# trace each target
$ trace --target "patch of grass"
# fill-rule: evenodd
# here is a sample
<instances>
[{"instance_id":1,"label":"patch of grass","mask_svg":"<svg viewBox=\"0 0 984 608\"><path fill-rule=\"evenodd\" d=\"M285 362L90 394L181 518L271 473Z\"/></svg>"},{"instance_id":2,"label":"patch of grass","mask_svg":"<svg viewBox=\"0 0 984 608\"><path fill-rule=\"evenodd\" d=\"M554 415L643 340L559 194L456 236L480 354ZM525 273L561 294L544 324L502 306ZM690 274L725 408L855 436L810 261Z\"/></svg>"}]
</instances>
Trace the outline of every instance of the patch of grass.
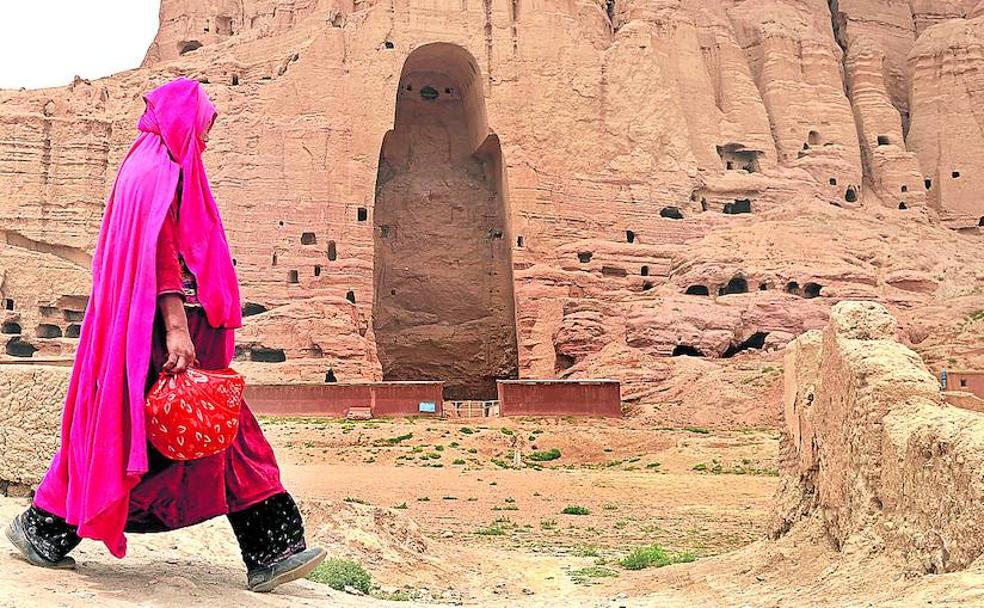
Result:
<instances>
[{"instance_id":1,"label":"patch of grass","mask_svg":"<svg viewBox=\"0 0 984 608\"><path fill-rule=\"evenodd\" d=\"M452 463L454 465L465 465L466 461L463 459L458 458L460 459L454 459Z\"/></svg>"},{"instance_id":2,"label":"patch of grass","mask_svg":"<svg viewBox=\"0 0 984 608\"><path fill-rule=\"evenodd\" d=\"M683 428L685 431L697 434L707 435L711 432L708 428L688 426Z\"/></svg>"},{"instance_id":3,"label":"patch of grass","mask_svg":"<svg viewBox=\"0 0 984 608\"><path fill-rule=\"evenodd\" d=\"M470 427L465 426L460 428L458 432L468 435L474 434L476 431Z\"/></svg>"},{"instance_id":4,"label":"patch of grass","mask_svg":"<svg viewBox=\"0 0 984 608\"><path fill-rule=\"evenodd\" d=\"M590 510L585 507L577 505L569 505L563 509L561 513L566 515L585 516L590 514Z\"/></svg>"},{"instance_id":5,"label":"patch of grass","mask_svg":"<svg viewBox=\"0 0 984 608\"><path fill-rule=\"evenodd\" d=\"M497 458L490 459L492 463L501 468L506 469L510 468L509 464L502 460Z\"/></svg>"},{"instance_id":6,"label":"patch of grass","mask_svg":"<svg viewBox=\"0 0 984 608\"><path fill-rule=\"evenodd\" d=\"M475 534L482 536L505 536L507 528L512 527L512 522L507 518L501 518L496 520L487 527L477 529Z\"/></svg>"},{"instance_id":7,"label":"patch of grass","mask_svg":"<svg viewBox=\"0 0 984 608\"><path fill-rule=\"evenodd\" d=\"M586 583L591 579L611 577L616 577L620 575L617 571L601 566L591 566L571 571L570 575L573 581L578 584L582 584Z\"/></svg>"},{"instance_id":8,"label":"patch of grass","mask_svg":"<svg viewBox=\"0 0 984 608\"><path fill-rule=\"evenodd\" d=\"M441 498L443 499L441 500L449 501L458 500L458 498L454 496L445 496Z\"/></svg>"},{"instance_id":9,"label":"patch of grass","mask_svg":"<svg viewBox=\"0 0 984 608\"><path fill-rule=\"evenodd\" d=\"M394 506L393 508L396 509L402 509L404 510L409 508L406 502Z\"/></svg>"},{"instance_id":10,"label":"patch of grass","mask_svg":"<svg viewBox=\"0 0 984 608\"><path fill-rule=\"evenodd\" d=\"M426 496L422 496L424 497L418 497L416 500L419 502L429 502L430 500L430 498Z\"/></svg>"},{"instance_id":11,"label":"patch of grass","mask_svg":"<svg viewBox=\"0 0 984 608\"><path fill-rule=\"evenodd\" d=\"M600 556L598 549L593 545L587 545L575 551L574 555L578 557L592 557L596 558Z\"/></svg>"},{"instance_id":12,"label":"patch of grass","mask_svg":"<svg viewBox=\"0 0 984 608\"><path fill-rule=\"evenodd\" d=\"M414 433L408 433L406 434L382 439L378 439L373 442L373 446L392 446L397 445L412 438Z\"/></svg>"},{"instance_id":13,"label":"patch of grass","mask_svg":"<svg viewBox=\"0 0 984 608\"><path fill-rule=\"evenodd\" d=\"M368 501L360 498L354 497L344 497L343 502L356 504L369 505Z\"/></svg>"},{"instance_id":14,"label":"patch of grass","mask_svg":"<svg viewBox=\"0 0 984 608\"><path fill-rule=\"evenodd\" d=\"M505 435L510 436L514 435L514 431L511 429L504 427L500 429L501 433Z\"/></svg>"},{"instance_id":15,"label":"patch of grass","mask_svg":"<svg viewBox=\"0 0 984 608\"><path fill-rule=\"evenodd\" d=\"M371 575L358 563L350 560L330 559L325 561L307 576L308 580L327 585L333 589L343 591L347 586L356 589L364 594L369 594L372 586Z\"/></svg>"},{"instance_id":16,"label":"patch of grass","mask_svg":"<svg viewBox=\"0 0 984 608\"><path fill-rule=\"evenodd\" d=\"M660 462L653 462L648 464L647 464L645 468L648 469L658 469L662 466Z\"/></svg>"},{"instance_id":17,"label":"patch of grass","mask_svg":"<svg viewBox=\"0 0 984 608\"><path fill-rule=\"evenodd\" d=\"M552 448L544 451L533 451L528 457L529 460L539 462L545 462L559 459L562 455L560 450L556 448Z\"/></svg>"},{"instance_id":18,"label":"patch of grass","mask_svg":"<svg viewBox=\"0 0 984 608\"><path fill-rule=\"evenodd\" d=\"M540 520L540 528L544 530L552 530L556 529L557 525L557 521L552 519L548 520Z\"/></svg>"},{"instance_id":19,"label":"patch of grass","mask_svg":"<svg viewBox=\"0 0 984 608\"><path fill-rule=\"evenodd\" d=\"M604 505L603 504L603 509L607 511L612 511L617 510L619 509L618 505L612 503L608 503Z\"/></svg>"},{"instance_id":20,"label":"patch of grass","mask_svg":"<svg viewBox=\"0 0 984 608\"><path fill-rule=\"evenodd\" d=\"M984 310L978 310L971 313L967 316L967 320L972 322L977 321L984 319Z\"/></svg>"},{"instance_id":21,"label":"patch of grass","mask_svg":"<svg viewBox=\"0 0 984 608\"><path fill-rule=\"evenodd\" d=\"M651 567L662 567L679 563L688 563L693 561L697 558L691 553L684 552L678 553L669 553L658 544L653 544L648 546L637 549L620 560L619 565L628 570L640 570Z\"/></svg>"}]
</instances>

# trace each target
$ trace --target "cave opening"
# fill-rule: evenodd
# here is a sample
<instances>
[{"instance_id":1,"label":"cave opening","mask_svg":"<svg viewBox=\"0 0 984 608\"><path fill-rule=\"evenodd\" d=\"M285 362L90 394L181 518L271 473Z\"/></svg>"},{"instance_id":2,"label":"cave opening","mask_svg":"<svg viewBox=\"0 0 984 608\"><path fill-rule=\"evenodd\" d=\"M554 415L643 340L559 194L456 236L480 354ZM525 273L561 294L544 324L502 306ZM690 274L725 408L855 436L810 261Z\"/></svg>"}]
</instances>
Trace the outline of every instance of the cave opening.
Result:
<instances>
[{"instance_id":1,"label":"cave opening","mask_svg":"<svg viewBox=\"0 0 984 608\"><path fill-rule=\"evenodd\" d=\"M803 296L808 299L816 298L821 295L822 287L820 284L813 282L809 282L804 285L803 290Z\"/></svg>"},{"instance_id":2,"label":"cave opening","mask_svg":"<svg viewBox=\"0 0 984 608\"><path fill-rule=\"evenodd\" d=\"M257 303L249 302L245 302L242 307L242 316L246 317L264 313L268 311L268 308L265 306Z\"/></svg>"},{"instance_id":3,"label":"cave opening","mask_svg":"<svg viewBox=\"0 0 984 608\"><path fill-rule=\"evenodd\" d=\"M683 212L677 207L673 206L669 206L661 209L660 213L660 217L676 220L680 220L684 219Z\"/></svg>"},{"instance_id":4,"label":"cave opening","mask_svg":"<svg viewBox=\"0 0 984 608\"><path fill-rule=\"evenodd\" d=\"M284 350L264 347L260 346L255 346L249 349L249 360L254 362L265 363L280 363L285 362L287 358Z\"/></svg>"},{"instance_id":5,"label":"cave opening","mask_svg":"<svg viewBox=\"0 0 984 608\"><path fill-rule=\"evenodd\" d=\"M51 324L39 324L36 329L36 333L37 337L47 339L62 337L63 333L59 326Z\"/></svg>"},{"instance_id":6,"label":"cave opening","mask_svg":"<svg viewBox=\"0 0 984 608\"><path fill-rule=\"evenodd\" d=\"M9 298L5 298L4 301L4 309L8 311L13 311L15 308L15 302L14 300Z\"/></svg>"},{"instance_id":7,"label":"cave opening","mask_svg":"<svg viewBox=\"0 0 984 608\"><path fill-rule=\"evenodd\" d=\"M648 265L642 265L640 269L640 276L649 276L649 274L650 270Z\"/></svg>"},{"instance_id":8,"label":"cave opening","mask_svg":"<svg viewBox=\"0 0 984 608\"><path fill-rule=\"evenodd\" d=\"M497 396L496 379L517 378L519 369L509 227L504 162L498 136L489 128L481 72L476 60L462 47L444 42L419 46L406 58L396 90L396 110L393 128L386 133L380 153L373 221L376 226L391 226L388 239L375 235L373 323L384 380L444 380L446 399L492 400ZM577 253L583 264L591 260L591 252Z\"/></svg>"},{"instance_id":9,"label":"cave opening","mask_svg":"<svg viewBox=\"0 0 984 608\"><path fill-rule=\"evenodd\" d=\"M297 270L290 270L288 276L288 282L291 284L295 284L299 283L299 274Z\"/></svg>"},{"instance_id":10,"label":"cave opening","mask_svg":"<svg viewBox=\"0 0 984 608\"><path fill-rule=\"evenodd\" d=\"M848 187L845 193L845 201L849 203L857 202L858 198L857 189L853 185Z\"/></svg>"},{"instance_id":11,"label":"cave opening","mask_svg":"<svg viewBox=\"0 0 984 608\"><path fill-rule=\"evenodd\" d=\"M577 256L580 263L585 264L589 263L593 257L593 252L577 252Z\"/></svg>"},{"instance_id":12,"label":"cave opening","mask_svg":"<svg viewBox=\"0 0 984 608\"><path fill-rule=\"evenodd\" d=\"M885 135L878 135L877 138L877 146L886 146L891 144L890 136Z\"/></svg>"},{"instance_id":13,"label":"cave opening","mask_svg":"<svg viewBox=\"0 0 984 608\"><path fill-rule=\"evenodd\" d=\"M750 199L737 199L733 202L729 202L724 205L723 213L732 215L739 214L747 214L752 212L751 202Z\"/></svg>"},{"instance_id":14,"label":"cave opening","mask_svg":"<svg viewBox=\"0 0 984 608\"><path fill-rule=\"evenodd\" d=\"M0 333L7 334L21 334L22 330L21 326L15 322L4 322L0 328Z\"/></svg>"},{"instance_id":15,"label":"cave opening","mask_svg":"<svg viewBox=\"0 0 984 608\"><path fill-rule=\"evenodd\" d=\"M633 230L626 230L626 242L631 244L635 242L636 236Z\"/></svg>"},{"instance_id":16,"label":"cave opening","mask_svg":"<svg viewBox=\"0 0 984 608\"><path fill-rule=\"evenodd\" d=\"M787 293L794 295L801 295L801 289L799 283L795 281L791 281L787 283L787 284L785 289Z\"/></svg>"},{"instance_id":17,"label":"cave opening","mask_svg":"<svg viewBox=\"0 0 984 608\"><path fill-rule=\"evenodd\" d=\"M311 232L304 232L301 236L301 245L313 245L317 243L317 238L315 233Z\"/></svg>"},{"instance_id":18,"label":"cave opening","mask_svg":"<svg viewBox=\"0 0 984 608\"><path fill-rule=\"evenodd\" d=\"M198 49L204 45L202 43L196 40L190 40L181 45L179 52L180 55L184 55Z\"/></svg>"},{"instance_id":19,"label":"cave opening","mask_svg":"<svg viewBox=\"0 0 984 608\"><path fill-rule=\"evenodd\" d=\"M337 249L336 242L332 240L328 242L327 249L327 257L329 261L335 261L337 258Z\"/></svg>"},{"instance_id":20,"label":"cave opening","mask_svg":"<svg viewBox=\"0 0 984 608\"><path fill-rule=\"evenodd\" d=\"M66 327L65 333L65 337L75 339L79 338L81 333L81 324L71 324Z\"/></svg>"},{"instance_id":21,"label":"cave opening","mask_svg":"<svg viewBox=\"0 0 984 608\"><path fill-rule=\"evenodd\" d=\"M769 334L766 332L758 331L742 342L735 344L731 344L721 357L726 358L730 358L742 352L749 350L763 350L766 340Z\"/></svg>"},{"instance_id":22,"label":"cave opening","mask_svg":"<svg viewBox=\"0 0 984 608\"><path fill-rule=\"evenodd\" d=\"M898 207L899 210L907 210L908 208L907 204L903 201L901 202L899 202Z\"/></svg>"},{"instance_id":23,"label":"cave opening","mask_svg":"<svg viewBox=\"0 0 984 608\"><path fill-rule=\"evenodd\" d=\"M710 296L710 290L706 285L696 284L688 287L685 292L685 295L702 296Z\"/></svg>"},{"instance_id":24,"label":"cave opening","mask_svg":"<svg viewBox=\"0 0 984 608\"><path fill-rule=\"evenodd\" d=\"M748 293L748 283L746 279L740 276L735 276L724 286L719 291L719 295L723 296L726 295L741 294Z\"/></svg>"},{"instance_id":25,"label":"cave opening","mask_svg":"<svg viewBox=\"0 0 984 608\"><path fill-rule=\"evenodd\" d=\"M705 357L704 353L698 349L692 346L684 344L680 344L675 346L671 356L676 357L684 356L691 357Z\"/></svg>"},{"instance_id":26,"label":"cave opening","mask_svg":"<svg viewBox=\"0 0 984 608\"><path fill-rule=\"evenodd\" d=\"M28 342L23 341L19 338L15 338L7 342L5 349L7 355L20 358L28 358L33 357L34 354L38 349Z\"/></svg>"}]
</instances>

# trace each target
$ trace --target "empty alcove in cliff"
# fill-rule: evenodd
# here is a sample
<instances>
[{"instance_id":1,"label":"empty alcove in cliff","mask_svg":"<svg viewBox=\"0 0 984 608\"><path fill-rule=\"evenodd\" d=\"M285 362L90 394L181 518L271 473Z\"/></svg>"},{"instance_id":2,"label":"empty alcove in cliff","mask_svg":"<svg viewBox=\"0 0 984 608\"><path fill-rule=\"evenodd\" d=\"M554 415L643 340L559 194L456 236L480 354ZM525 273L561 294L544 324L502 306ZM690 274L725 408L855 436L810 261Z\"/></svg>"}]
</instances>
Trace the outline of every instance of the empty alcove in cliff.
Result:
<instances>
[{"instance_id":1,"label":"empty alcove in cliff","mask_svg":"<svg viewBox=\"0 0 984 608\"><path fill-rule=\"evenodd\" d=\"M626 242L629 243L634 243L636 238L634 231L630 230L626 230Z\"/></svg>"},{"instance_id":2,"label":"empty alcove in cliff","mask_svg":"<svg viewBox=\"0 0 984 608\"><path fill-rule=\"evenodd\" d=\"M22 330L21 326L15 322L4 322L0 327L0 333L7 334L21 334Z\"/></svg>"},{"instance_id":3,"label":"empty alcove in cliff","mask_svg":"<svg viewBox=\"0 0 984 608\"><path fill-rule=\"evenodd\" d=\"M516 244L517 248L521 248L524 247L524 238L522 235L518 235L520 236L517 236Z\"/></svg>"},{"instance_id":4,"label":"empty alcove in cliff","mask_svg":"<svg viewBox=\"0 0 984 608\"><path fill-rule=\"evenodd\" d=\"M287 360L285 351L281 349L276 349L259 346L254 346L249 349L249 360L254 362L267 363L281 363Z\"/></svg>"},{"instance_id":5,"label":"empty alcove in cliff","mask_svg":"<svg viewBox=\"0 0 984 608\"><path fill-rule=\"evenodd\" d=\"M329 368L326 373L325 378L325 383L337 383L338 381L334 371L332 368Z\"/></svg>"},{"instance_id":6,"label":"empty alcove in cliff","mask_svg":"<svg viewBox=\"0 0 984 608\"><path fill-rule=\"evenodd\" d=\"M729 358L745 351L755 349L760 350L764 348L765 342L768 336L768 332L764 332L758 331L745 340L739 343L730 345L726 351L722 355L723 358Z\"/></svg>"},{"instance_id":7,"label":"empty alcove in cliff","mask_svg":"<svg viewBox=\"0 0 984 608\"><path fill-rule=\"evenodd\" d=\"M355 292L351 290L350 290L346 292L346 297L345 295L346 300L353 304L356 303L356 299Z\"/></svg>"},{"instance_id":8,"label":"empty alcove in cliff","mask_svg":"<svg viewBox=\"0 0 984 608\"><path fill-rule=\"evenodd\" d=\"M844 196L846 202L851 203L857 202L858 196L857 189L853 185L848 187L845 193L845 198Z\"/></svg>"},{"instance_id":9,"label":"empty alcove in cliff","mask_svg":"<svg viewBox=\"0 0 984 608\"><path fill-rule=\"evenodd\" d=\"M982 216L979 220L978 226L980 227L984 227L984 216Z\"/></svg>"},{"instance_id":10,"label":"empty alcove in cliff","mask_svg":"<svg viewBox=\"0 0 984 608\"><path fill-rule=\"evenodd\" d=\"M589 263L593 257L593 253L588 251L584 252L577 252L577 256L580 263L585 264Z\"/></svg>"},{"instance_id":11,"label":"empty alcove in cliff","mask_svg":"<svg viewBox=\"0 0 984 608\"><path fill-rule=\"evenodd\" d=\"M231 78L231 86L237 86L240 84L240 80L239 75L235 74L233 74Z\"/></svg>"},{"instance_id":12,"label":"empty alcove in cliff","mask_svg":"<svg viewBox=\"0 0 984 608\"><path fill-rule=\"evenodd\" d=\"M891 140L889 136L885 135L878 135L877 138L877 146L886 146L891 144Z\"/></svg>"},{"instance_id":13,"label":"empty alcove in cliff","mask_svg":"<svg viewBox=\"0 0 984 608\"><path fill-rule=\"evenodd\" d=\"M954 171L951 173L951 177L954 179L959 179L961 175L959 171Z\"/></svg>"},{"instance_id":14,"label":"empty alcove in cliff","mask_svg":"<svg viewBox=\"0 0 984 608\"><path fill-rule=\"evenodd\" d=\"M803 290L803 296L808 299L816 298L821 295L822 287L820 284L813 282L809 282L804 285Z\"/></svg>"},{"instance_id":15,"label":"empty alcove in cliff","mask_svg":"<svg viewBox=\"0 0 984 608\"><path fill-rule=\"evenodd\" d=\"M368 217L368 210L364 207L357 207L357 222L363 222L367 221Z\"/></svg>"},{"instance_id":16,"label":"empty alcove in cliff","mask_svg":"<svg viewBox=\"0 0 984 608\"><path fill-rule=\"evenodd\" d=\"M671 356L676 357L684 356L693 357L705 357L704 353L698 349L692 346L684 344L680 344L675 346Z\"/></svg>"},{"instance_id":17,"label":"empty alcove in cliff","mask_svg":"<svg viewBox=\"0 0 984 608\"><path fill-rule=\"evenodd\" d=\"M272 252L271 265L273 266L277 266L278 260L278 256L276 252L274 252L273 254Z\"/></svg>"},{"instance_id":18,"label":"empty alcove in cliff","mask_svg":"<svg viewBox=\"0 0 984 608\"><path fill-rule=\"evenodd\" d=\"M681 211L678 207L673 206L669 206L661 209L660 213L660 217L676 220L680 220L685 219Z\"/></svg>"},{"instance_id":19,"label":"empty alcove in cliff","mask_svg":"<svg viewBox=\"0 0 984 608\"><path fill-rule=\"evenodd\" d=\"M288 274L288 282L292 284L297 284L299 281L299 274L297 270L290 270Z\"/></svg>"},{"instance_id":20,"label":"empty alcove in cliff","mask_svg":"<svg viewBox=\"0 0 984 608\"><path fill-rule=\"evenodd\" d=\"M837 179L835 177L831 177L829 180L829 184L832 186L836 186L838 183Z\"/></svg>"},{"instance_id":21,"label":"empty alcove in cliff","mask_svg":"<svg viewBox=\"0 0 984 608\"><path fill-rule=\"evenodd\" d=\"M5 349L7 355L14 357L25 358L33 357L34 354L38 349L31 344L22 340L19 338L15 338L7 342Z\"/></svg>"},{"instance_id":22,"label":"empty alcove in cliff","mask_svg":"<svg viewBox=\"0 0 984 608\"><path fill-rule=\"evenodd\" d=\"M53 338L60 338L63 334L61 328L56 325L48 324L39 324L36 329L36 336L40 338L44 338L48 339Z\"/></svg>"},{"instance_id":23,"label":"empty alcove in cliff","mask_svg":"<svg viewBox=\"0 0 984 608\"><path fill-rule=\"evenodd\" d=\"M313 275L316 277L320 276L322 272L322 266L320 265L315 265L313 268Z\"/></svg>"},{"instance_id":24,"label":"empty alcove in cliff","mask_svg":"<svg viewBox=\"0 0 984 608\"><path fill-rule=\"evenodd\" d=\"M628 273L624 268L613 266L604 265L602 268L602 275L608 277L626 277Z\"/></svg>"},{"instance_id":25,"label":"empty alcove in cliff","mask_svg":"<svg viewBox=\"0 0 984 608\"><path fill-rule=\"evenodd\" d=\"M654 288L654 283L650 281L644 281L642 285L642 291L648 291Z\"/></svg>"},{"instance_id":26,"label":"empty alcove in cliff","mask_svg":"<svg viewBox=\"0 0 984 608\"><path fill-rule=\"evenodd\" d=\"M742 170L751 173L755 173L760 172L760 165L759 160L763 153L762 151L746 148L742 143L729 143L715 147L717 152L724 164L726 170Z\"/></svg>"},{"instance_id":27,"label":"empty alcove in cliff","mask_svg":"<svg viewBox=\"0 0 984 608\"><path fill-rule=\"evenodd\" d=\"M824 143L821 135L819 131L815 130L811 130L808 134L807 139L807 144L810 146L819 146Z\"/></svg>"},{"instance_id":28,"label":"empty alcove in cliff","mask_svg":"<svg viewBox=\"0 0 984 608\"><path fill-rule=\"evenodd\" d=\"M650 270L648 265L642 265L640 269L640 276L649 276L649 272Z\"/></svg>"},{"instance_id":29,"label":"empty alcove in cliff","mask_svg":"<svg viewBox=\"0 0 984 608\"><path fill-rule=\"evenodd\" d=\"M68 338L76 339L80 337L81 329L81 324L71 324L66 327L65 333L65 337Z\"/></svg>"},{"instance_id":30,"label":"empty alcove in cliff","mask_svg":"<svg viewBox=\"0 0 984 608\"><path fill-rule=\"evenodd\" d=\"M924 178L924 186L926 190L928 190L932 188L932 179L930 178Z\"/></svg>"},{"instance_id":31,"label":"empty alcove in cliff","mask_svg":"<svg viewBox=\"0 0 984 608\"><path fill-rule=\"evenodd\" d=\"M899 201L898 208L900 210L907 210L908 208L906 202L902 201L900 203Z\"/></svg>"},{"instance_id":32,"label":"empty alcove in cliff","mask_svg":"<svg viewBox=\"0 0 984 608\"><path fill-rule=\"evenodd\" d=\"M337 249L335 241L329 241L327 247L327 258L331 261L335 261L337 258Z\"/></svg>"},{"instance_id":33,"label":"empty alcove in cliff","mask_svg":"<svg viewBox=\"0 0 984 608\"><path fill-rule=\"evenodd\" d=\"M397 88L394 127L385 134L379 158L373 219L375 227L390 226L386 237L374 230L374 277L373 324L384 380L444 380L446 399L496 399L496 378L518 378L518 359L512 275L512 242L522 247L522 241L508 231L508 191L501 144L487 118L483 76L477 60L462 47L442 42L419 46L406 57ZM447 334L446 328L468 324L468 331ZM577 252L579 262L588 263L592 256L590 251Z\"/></svg>"},{"instance_id":34,"label":"empty alcove in cliff","mask_svg":"<svg viewBox=\"0 0 984 608\"><path fill-rule=\"evenodd\" d=\"M576 362L575 358L569 355L561 353L555 353L555 372L559 373L572 367Z\"/></svg>"},{"instance_id":35,"label":"empty alcove in cliff","mask_svg":"<svg viewBox=\"0 0 984 608\"><path fill-rule=\"evenodd\" d=\"M685 295L702 296L710 296L710 289L706 285L696 284L688 287L685 291Z\"/></svg>"},{"instance_id":36,"label":"empty alcove in cliff","mask_svg":"<svg viewBox=\"0 0 984 608\"><path fill-rule=\"evenodd\" d=\"M268 311L268 307L257 303L247 302L242 305L242 316L246 317L264 313Z\"/></svg>"},{"instance_id":37,"label":"empty alcove in cliff","mask_svg":"<svg viewBox=\"0 0 984 608\"><path fill-rule=\"evenodd\" d=\"M901 188L901 192L903 193L907 193L908 191L908 186L906 185L902 185Z\"/></svg>"},{"instance_id":38,"label":"empty alcove in cliff","mask_svg":"<svg viewBox=\"0 0 984 608\"><path fill-rule=\"evenodd\" d=\"M301 245L313 245L317 243L317 238L314 232L306 232L301 234Z\"/></svg>"},{"instance_id":39,"label":"empty alcove in cliff","mask_svg":"<svg viewBox=\"0 0 984 608\"><path fill-rule=\"evenodd\" d=\"M801 295L801 289L799 283L795 281L791 281L786 284L785 291L790 294L795 295Z\"/></svg>"},{"instance_id":40,"label":"empty alcove in cliff","mask_svg":"<svg viewBox=\"0 0 984 608\"><path fill-rule=\"evenodd\" d=\"M725 203L723 210L723 214L747 214L752 212L751 201L748 199L737 199L733 202Z\"/></svg>"},{"instance_id":41,"label":"empty alcove in cliff","mask_svg":"<svg viewBox=\"0 0 984 608\"><path fill-rule=\"evenodd\" d=\"M179 49L179 54L183 55L198 49L203 46L201 42L196 40L191 40L180 44Z\"/></svg>"},{"instance_id":42,"label":"empty alcove in cliff","mask_svg":"<svg viewBox=\"0 0 984 608\"><path fill-rule=\"evenodd\" d=\"M8 311L13 311L15 308L15 301L9 298L3 299L3 308Z\"/></svg>"},{"instance_id":43,"label":"empty alcove in cliff","mask_svg":"<svg viewBox=\"0 0 984 608\"><path fill-rule=\"evenodd\" d=\"M728 295L749 293L748 284L746 279L740 276L735 276L724 286L720 288L719 293L720 296Z\"/></svg>"}]
</instances>

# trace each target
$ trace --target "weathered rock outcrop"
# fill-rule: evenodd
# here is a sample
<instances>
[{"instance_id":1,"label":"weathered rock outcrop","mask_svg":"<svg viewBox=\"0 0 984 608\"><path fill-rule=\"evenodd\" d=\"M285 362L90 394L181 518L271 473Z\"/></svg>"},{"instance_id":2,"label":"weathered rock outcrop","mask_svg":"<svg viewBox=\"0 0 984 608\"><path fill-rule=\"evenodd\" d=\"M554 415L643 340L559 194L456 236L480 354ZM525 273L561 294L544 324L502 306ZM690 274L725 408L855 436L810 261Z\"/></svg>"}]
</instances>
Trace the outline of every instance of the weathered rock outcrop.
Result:
<instances>
[{"instance_id":1,"label":"weathered rock outcrop","mask_svg":"<svg viewBox=\"0 0 984 608\"><path fill-rule=\"evenodd\" d=\"M0 495L26 495L41 481L60 442L59 426L71 369L62 367L31 365L0 365Z\"/></svg>"},{"instance_id":2,"label":"weathered rock outcrop","mask_svg":"<svg viewBox=\"0 0 984 608\"><path fill-rule=\"evenodd\" d=\"M822 327L831 304L846 298L877 299L897 315L909 341L933 366L954 358L963 368L984 365L978 348L984 251L979 180L984 178L984 136L975 117L984 10L971 0L708 0L438 4L343 2L336 0L163 0L160 29L140 69L59 89L0 92L0 321L6 328L4 357L70 356L102 205L142 109L140 93L178 74L200 79L221 111L205 158L249 307L307 321L284 325L263 314L248 317L242 349L284 351L250 364L259 378L321 380L329 367L352 379L440 376L463 395L482 396L495 376L615 376L639 406L661 406L658 389L680 394L673 374L640 372L655 359L672 368L674 353L716 358L779 348L804 331ZM351 324L332 312L325 308L354 310ZM284 336L288 325L309 335Z\"/></svg>"},{"instance_id":3,"label":"weathered rock outcrop","mask_svg":"<svg viewBox=\"0 0 984 608\"><path fill-rule=\"evenodd\" d=\"M811 331L791 342L786 352L782 476L774 527L775 535L781 535L804 518L819 518L828 536L838 547L863 546L878 552L886 550L916 568L937 573L965 568L984 553L984 437L984 415L945 404L937 382L914 352L897 342L897 323L884 307L874 303L842 302L833 308L830 323L823 332Z\"/></svg>"}]
</instances>

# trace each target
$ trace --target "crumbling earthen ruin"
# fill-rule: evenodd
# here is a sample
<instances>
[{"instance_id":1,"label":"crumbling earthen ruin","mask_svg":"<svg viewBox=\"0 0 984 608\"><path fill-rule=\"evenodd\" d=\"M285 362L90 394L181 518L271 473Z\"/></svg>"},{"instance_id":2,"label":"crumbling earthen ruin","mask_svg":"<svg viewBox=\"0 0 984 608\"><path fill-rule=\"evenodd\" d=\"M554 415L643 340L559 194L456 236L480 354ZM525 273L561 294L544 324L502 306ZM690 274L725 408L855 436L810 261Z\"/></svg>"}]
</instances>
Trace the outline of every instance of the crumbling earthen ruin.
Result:
<instances>
[{"instance_id":1,"label":"crumbling earthen ruin","mask_svg":"<svg viewBox=\"0 0 984 608\"><path fill-rule=\"evenodd\" d=\"M486 397L493 377L616 377L628 404L649 409L679 395L656 414L676 420L672 402L689 411L704 379L731 388L711 418L746 424L776 421L777 409L761 414L761 394L742 387L731 362L751 353L772 353L803 332L824 326L830 305L848 297L881 301L901 320L905 339L935 366L980 367L981 323L966 321L982 307L977 293L984 249L981 230L984 145L977 115L976 47L984 36L984 12L975 0L709 0L423 5L328 0L191 2L163 0L160 29L140 69L42 91L0 91L0 322L5 360L70 358L88 290L88 266L106 195L142 110L140 93L178 74L200 79L221 110L206 158L243 286L245 322L237 364L255 380L445 379L457 397ZM678 385L696 355L706 363L693 386Z\"/></svg>"}]
</instances>

